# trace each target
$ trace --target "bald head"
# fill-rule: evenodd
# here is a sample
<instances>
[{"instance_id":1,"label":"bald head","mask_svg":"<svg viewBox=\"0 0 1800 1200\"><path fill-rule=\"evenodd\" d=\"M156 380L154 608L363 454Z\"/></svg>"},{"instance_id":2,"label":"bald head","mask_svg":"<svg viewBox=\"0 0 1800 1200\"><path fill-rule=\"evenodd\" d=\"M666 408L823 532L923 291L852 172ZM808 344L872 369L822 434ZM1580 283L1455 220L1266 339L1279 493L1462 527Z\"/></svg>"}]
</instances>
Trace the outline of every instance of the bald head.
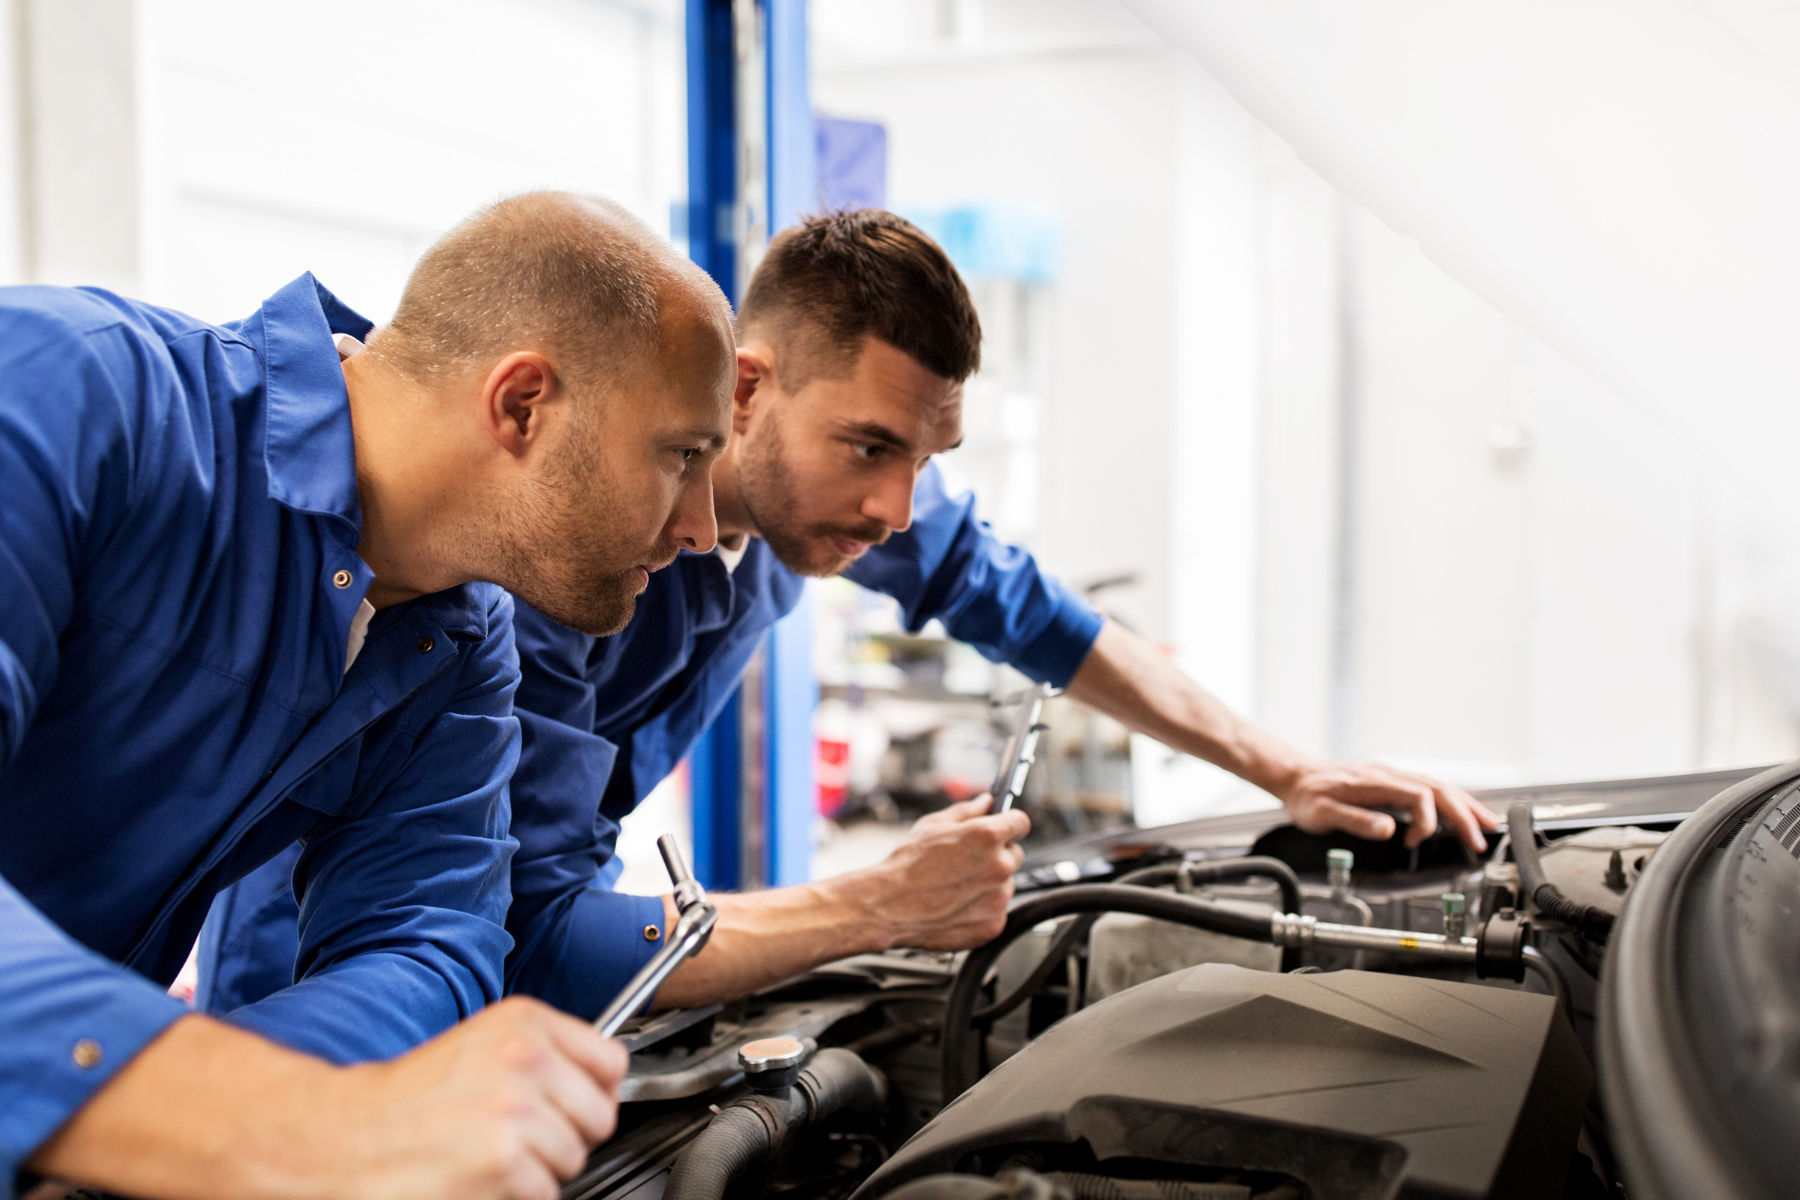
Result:
<instances>
[{"instance_id":1,"label":"bald head","mask_svg":"<svg viewBox=\"0 0 1800 1200\"><path fill-rule=\"evenodd\" d=\"M645 355L669 350L673 325L728 320L729 307L713 281L634 216L608 199L562 192L533 192L506 199L475 213L427 250L410 276L393 320L371 341L370 351L402 375L426 384L484 366L513 351L532 348L552 357L572 392L589 393L612 377L633 372Z\"/></svg>"}]
</instances>

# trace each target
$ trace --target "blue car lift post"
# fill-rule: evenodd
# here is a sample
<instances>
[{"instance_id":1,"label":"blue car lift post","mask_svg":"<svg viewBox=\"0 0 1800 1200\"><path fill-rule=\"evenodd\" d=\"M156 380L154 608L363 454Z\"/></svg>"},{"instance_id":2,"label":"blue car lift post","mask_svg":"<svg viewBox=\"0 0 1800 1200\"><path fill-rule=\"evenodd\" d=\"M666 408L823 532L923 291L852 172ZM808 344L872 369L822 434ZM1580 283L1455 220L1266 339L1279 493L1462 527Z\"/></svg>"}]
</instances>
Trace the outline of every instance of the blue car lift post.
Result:
<instances>
[{"instance_id":1,"label":"blue car lift post","mask_svg":"<svg viewBox=\"0 0 1800 1200\"><path fill-rule=\"evenodd\" d=\"M686 0L689 254L736 304L769 231L783 229L816 206L815 145L806 56L806 0ZM811 593L792 613L774 626L750 672L692 752L690 780L695 874L707 889L783 886L808 879L814 805L812 720L818 692L811 664Z\"/></svg>"}]
</instances>

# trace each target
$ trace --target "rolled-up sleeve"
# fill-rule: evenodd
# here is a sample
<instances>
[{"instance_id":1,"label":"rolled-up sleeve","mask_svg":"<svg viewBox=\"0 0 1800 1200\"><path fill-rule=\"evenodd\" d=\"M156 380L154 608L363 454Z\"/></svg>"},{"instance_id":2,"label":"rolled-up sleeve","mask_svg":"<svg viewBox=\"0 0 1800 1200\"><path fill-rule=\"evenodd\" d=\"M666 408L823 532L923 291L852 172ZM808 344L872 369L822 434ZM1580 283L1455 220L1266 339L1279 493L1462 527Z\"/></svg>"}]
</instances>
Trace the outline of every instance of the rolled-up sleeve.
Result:
<instances>
[{"instance_id":1,"label":"rolled-up sleeve","mask_svg":"<svg viewBox=\"0 0 1800 1200\"><path fill-rule=\"evenodd\" d=\"M135 413L83 341L47 322L14 315L0 329L0 598L0 771L13 761L59 669L58 642L73 613L76 569L84 548L118 519L131 472L129 449ZM79 945L0 878L0 1195L6 1195L21 1163L142 1048L188 1010L147 980ZM57 401L79 392L91 401L84 406Z\"/></svg>"},{"instance_id":2,"label":"rolled-up sleeve","mask_svg":"<svg viewBox=\"0 0 1800 1200\"><path fill-rule=\"evenodd\" d=\"M296 984L230 1013L229 1021L292 1047L340 1063L393 1057L472 1015L502 995L503 963L512 943L504 928L510 896L509 866L517 844L510 835L508 780L518 760L519 730L512 706L518 675L511 626L511 599L497 589L486 638L463 646L456 692L425 725L405 763L365 811L325 821L307 838L294 876L300 904Z\"/></svg>"},{"instance_id":3,"label":"rolled-up sleeve","mask_svg":"<svg viewBox=\"0 0 1800 1200\"><path fill-rule=\"evenodd\" d=\"M1099 633L1104 618L1063 583L1042 570L1028 550L1001 542L976 512L973 496L949 497L938 468L933 463L925 468L915 489L912 527L869 551L846 574L852 581L898 599L907 629L916 632L935 617L952 637L970 644L990 660L1009 663L1037 681L1063 687L1078 670Z\"/></svg>"}]
</instances>

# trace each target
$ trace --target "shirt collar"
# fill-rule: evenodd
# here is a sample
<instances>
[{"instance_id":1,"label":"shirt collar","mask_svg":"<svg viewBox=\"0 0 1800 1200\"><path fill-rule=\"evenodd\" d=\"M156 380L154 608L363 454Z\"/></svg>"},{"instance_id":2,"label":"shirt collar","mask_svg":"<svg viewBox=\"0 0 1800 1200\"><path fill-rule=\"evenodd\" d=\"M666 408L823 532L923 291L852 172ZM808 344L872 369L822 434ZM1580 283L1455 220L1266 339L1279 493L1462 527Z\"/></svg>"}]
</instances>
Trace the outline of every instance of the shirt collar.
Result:
<instances>
[{"instance_id":1,"label":"shirt collar","mask_svg":"<svg viewBox=\"0 0 1800 1200\"><path fill-rule=\"evenodd\" d=\"M725 567L727 574L734 574L736 570L748 551L749 536L744 534L742 543L735 549L729 548L723 539L716 541L715 552Z\"/></svg>"},{"instance_id":2,"label":"shirt collar","mask_svg":"<svg viewBox=\"0 0 1800 1200\"><path fill-rule=\"evenodd\" d=\"M367 637L372 638L416 612L429 612L429 618L443 633L478 640L485 639L493 630L492 615L503 592L497 585L485 583L466 583L377 611L368 628Z\"/></svg>"},{"instance_id":3,"label":"shirt collar","mask_svg":"<svg viewBox=\"0 0 1800 1200\"><path fill-rule=\"evenodd\" d=\"M268 299L260 310L265 356L267 426L265 457L271 498L294 509L339 518L360 530L360 511L355 475L354 442L347 394L333 334L344 333L366 340L373 324L347 307L307 272Z\"/></svg>"}]
</instances>

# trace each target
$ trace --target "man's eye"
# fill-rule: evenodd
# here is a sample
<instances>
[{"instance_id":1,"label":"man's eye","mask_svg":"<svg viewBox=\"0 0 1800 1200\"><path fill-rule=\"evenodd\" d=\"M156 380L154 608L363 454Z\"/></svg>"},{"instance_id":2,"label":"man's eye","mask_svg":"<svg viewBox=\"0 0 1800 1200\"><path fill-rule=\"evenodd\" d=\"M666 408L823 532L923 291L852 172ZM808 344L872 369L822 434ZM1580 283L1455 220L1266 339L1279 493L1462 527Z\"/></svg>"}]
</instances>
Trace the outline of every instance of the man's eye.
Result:
<instances>
[{"instance_id":1,"label":"man's eye","mask_svg":"<svg viewBox=\"0 0 1800 1200\"><path fill-rule=\"evenodd\" d=\"M677 451L684 462L688 462L702 453L701 449L689 447L691 448L682 448Z\"/></svg>"},{"instance_id":2,"label":"man's eye","mask_svg":"<svg viewBox=\"0 0 1800 1200\"><path fill-rule=\"evenodd\" d=\"M853 452L859 457L865 459L872 459L878 456L884 447L878 444L870 443L852 443Z\"/></svg>"}]
</instances>

